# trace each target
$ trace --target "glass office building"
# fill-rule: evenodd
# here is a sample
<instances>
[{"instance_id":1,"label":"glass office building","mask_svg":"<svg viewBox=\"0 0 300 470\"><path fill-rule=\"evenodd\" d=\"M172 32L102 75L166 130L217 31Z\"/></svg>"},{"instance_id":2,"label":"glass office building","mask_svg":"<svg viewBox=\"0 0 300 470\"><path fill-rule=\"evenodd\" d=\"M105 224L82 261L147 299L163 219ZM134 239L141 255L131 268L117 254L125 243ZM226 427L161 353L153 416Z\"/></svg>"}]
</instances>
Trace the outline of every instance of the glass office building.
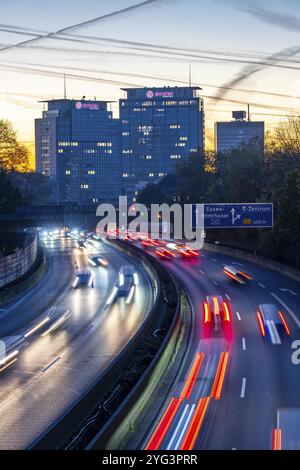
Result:
<instances>
[{"instance_id":1,"label":"glass office building","mask_svg":"<svg viewBox=\"0 0 300 470\"><path fill-rule=\"evenodd\" d=\"M120 192L119 137L119 120L113 118L112 112L108 110L108 103L101 101L73 100L63 99L47 101L48 109L43 112L43 118L35 120L36 162L36 171L51 178L54 190L54 201L61 203L77 203L82 206L104 202L116 202Z\"/></svg>"},{"instance_id":2,"label":"glass office building","mask_svg":"<svg viewBox=\"0 0 300 470\"><path fill-rule=\"evenodd\" d=\"M215 122L215 150L219 153L226 153L233 149L238 149L242 144L247 145L255 146L262 156L264 153L264 138L265 126L263 121L254 121L246 120L246 112L242 111L236 111L232 113L233 120L226 122Z\"/></svg>"},{"instance_id":3,"label":"glass office building","mask_svg":"<svg viewBox=\"0 0 300 470\"><path fill-rule=\"evenodd\" d=\"M156 182L161 178L173 172L176 162L188 156L192 152L204 147L204 107L203 100L199 95L199 87L165 87L161 88L148 88L124 89L127 98L120 100L120 144L122 163L122 191L132 198L147 184Z\"/></svg>"}]
</instances>

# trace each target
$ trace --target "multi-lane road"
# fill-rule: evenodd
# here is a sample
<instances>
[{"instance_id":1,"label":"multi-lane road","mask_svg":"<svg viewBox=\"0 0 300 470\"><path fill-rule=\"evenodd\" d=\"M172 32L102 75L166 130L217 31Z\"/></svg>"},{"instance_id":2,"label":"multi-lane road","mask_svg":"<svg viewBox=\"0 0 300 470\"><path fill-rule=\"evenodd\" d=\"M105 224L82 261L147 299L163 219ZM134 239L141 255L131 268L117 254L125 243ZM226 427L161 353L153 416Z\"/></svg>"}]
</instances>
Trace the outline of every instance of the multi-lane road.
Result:
<instances>
[{"instance_id":1,"label":"multi-lane road","mask_svg":"<svg viewBox=\"0 0 300 470\"><path fill-rule=\"evenodd\" d=\"M61 238L46 241L46 248L48 252L49 264L46 274L36 287L10 304L0 307L0 338L9 344L15 336L22 336L27 333L33 331L27 338L15 361L7 368L0 365L0 449L25 449L48 428L88 387L112 360L116 357L142 324L151 306L153 299L150 282L145 273L137 268L139 282L132 301L129 306L120 298L108 309L106 303L117 277L120 267L131 262L127 258L109 245L95 241L84 248L76 247L73 239ZM108 267L91 267L95 280L94 288L88 287L73 289L72 284L76 270L88 266L88 253L103 255L109 262ZM42 330L34 330L50 312L58 317L69 310L70 316L56 331L45 336L40 334Z\"/></svg>"},{"instance_id":2,"label":"multi-lane road","mask_svg":"<svg viewBox=\"0 0 300 470\"><path fill-rule=\"evenodd\" d=\"M296 430L291 418L300 407L300 367L292 363L292 342L300 337L300 315L299 311L300 287L298 283L280 274L241 260L203 250L200 257L195 260L187 260L179 258L163 261L168 268L185 288L190 299L193 310L193 324L192 335L183 366L170 394L166 399L158 415L141 443L141 449L269 449L273 447L292 448L300 448L300 439L299 424ZM233 333L231 341L221 336L204 339L202 305L207 295L220 295L231 304ZM277 304L277 307L285 313L291 335L283 339L282 344L274 346L261 336L256 315L259 304ZM223 273L224 265L233 265L250 274L253 279L248 285L241 286L230 281ZM281 430L281 422L285 422L285 428ZM275 435L276 444L272 441Z\"/></svg>"},{"instance_id":3,"label":"multi-lane road","mask_svg":"<svg viewBox=\"0 0 300 470\"><path fill-rule=\"evenodd\" d=\"M186 354L179 373L170 393L165 399L158 414L149 425L146 435L141 436L140 449L270 449L277 446L286 449L300 447L299 425L295 425L300 408L300 380L299 367L292 362L292 342L300 339L299 284L287 277L249 262L204 250L198 258L184 260L179 256L162 261L185 288L193 310L193 323ZM128 264L128 259L106 243L95 241L83 248L76 247L72 239L63 238L56 240L48 240L46 246L49 256L49 265L43 278L36 287L10 304L0 307L0 337L9 343L15 335L22 337L42 321L49 311L58 316L68 311L72 314L53 334L41 335L39 330L28 336L16 360L9 368L0 367L0 449L19 449L28 447L39 436L80 396L122 349L142 324L153 300L150 283L145 273L138 269L139 284L131 304L118 300L108 309L106 304L121 265ZM232 317L232 336L219 335L208 338L204 335L202 305L207 295L220 295L230 304ZM276 347L261 336L256 316L258 304L274 303L285 315L290 333ZM109 260L109 267L91 267L95 280L95 288L72 289L72 283L76 269L88 266L88 254L99 254ZM248 273L253 279L246 285L239 285L230 281L223 273L224 265L232 265Z\"/></svg>"}]
</instances>

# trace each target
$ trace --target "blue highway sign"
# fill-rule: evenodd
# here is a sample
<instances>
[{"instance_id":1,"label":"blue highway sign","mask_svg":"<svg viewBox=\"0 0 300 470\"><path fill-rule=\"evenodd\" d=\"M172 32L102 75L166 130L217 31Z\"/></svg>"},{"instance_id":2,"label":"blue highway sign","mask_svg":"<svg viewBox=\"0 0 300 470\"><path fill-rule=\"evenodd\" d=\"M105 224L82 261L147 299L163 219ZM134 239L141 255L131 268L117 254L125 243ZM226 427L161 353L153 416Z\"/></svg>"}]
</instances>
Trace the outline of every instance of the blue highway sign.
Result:
<instances>
[{"instance_id":1,"label":"blue highway sign","mask_svg":"<svg viewBox=\"0 0 300 470\"><path fill-rule=\"evenodd\" d=\"M193 228L269 228L273 227L273 203L237 203L233 204L227 203L219 203L214 204L192 204L192 224Z\"/></svg>"}]
</instances>

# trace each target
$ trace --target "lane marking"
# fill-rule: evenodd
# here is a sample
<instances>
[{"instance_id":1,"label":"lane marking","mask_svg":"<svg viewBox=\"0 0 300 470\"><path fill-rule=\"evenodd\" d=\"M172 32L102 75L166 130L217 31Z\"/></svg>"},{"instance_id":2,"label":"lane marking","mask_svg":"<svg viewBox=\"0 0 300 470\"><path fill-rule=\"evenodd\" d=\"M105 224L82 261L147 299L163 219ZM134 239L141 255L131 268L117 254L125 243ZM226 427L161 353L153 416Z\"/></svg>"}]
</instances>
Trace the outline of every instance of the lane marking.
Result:
<instances>
[{"instance_id":1,"label":"lane marking","mask_svg":"<svg viewBox=\"0 0 300 470\"><path fill-rule=\"evenodd\" d=\"M212 283L217 286L218 286L218 285L217 281L213 280Z\"/></svg>"},{"instance_id":2,"label":"lane marking","mask_svg":"<svg viewBox=\"0 0 300 470\"><path fill-rule=\"evenodd\" d=\"M173 445L178 433L179 433L181 426L187 413L190 406L191 405L187 404L186 405L178 423L176 427L173 435L167 447L167 450L172 450Z\"/></svg>"},{"instance_id":3,"label":"lane marking","mask_svg":"<svg viewBox=\"0 0 300 470\"><path fill-rule=\"evenodd\" d=\"M230 264L236 265L242 267L244 267L244 265L238 262L233 262Z\"/></svg>"},{"instance_id":4,"label":"lane marking","mask_svg":"<svg viewBox=\"0 0 300 470\"><path fill-rule=\"evenodd\" d=\"M43 369L42 368L42 372L45 372L57 362L62 358L60 357L58 357L47 366Z\"/></svg>"},{"instance_id":5,"label":"lane marking","mask_svg":"<svg viewBox=\"0 0 300 470\"><path fill-rule=\"evenodd\" d=\"M204 258L207 258L207 255L203 254L200 255Z\"/></svg>"},{"instance_id":6,"label":"lane marking","mask_svg":"<svg viewBox=\"0 0 300 470\"><path fill-rule=\"evenodd\" d=\"M266 289L266 286L264 284L260 283L258 283L258 286L262 288L262 289Z\"/></svg>"},{"instance_id":7,"label":"lane marking","mask_svg":"<svg viewBox=\"0 0 300 470\"><path fill-rule=\"evenodd\" d=\"M203 271L199 269L199 272L204 275L204 272Z\"/></svg>"},{"instance_id":8,"label":"lane marking","mask_svg":"<svg viewBox=\"0 0 300 470\"><path fill-rule=\"evenodd\" d=\"M210 397L204 397L199 399L195 412L192 419L190 423L186 434L180 446L180 450L191 450L193 449L203 423L206 413L210 401Z\"/></svg>"},{"instance_id":9,"label":"lane marking","mask_svg":"<svg viewBox=\"0 0 300 470\"><path fill-rule=\"evenodd\" d=\"M240 398L244 398L245 397L246 383L246 378L243 378L242 380L242 384Z\"/></svg>"},{"instance_id":10,"label":"lane marking","mask_svg":"<svg viewBox=\"0 0 300 470\"><path fill-rule=\"evenodd\" d=\"M196 404L193 404L190 411L186 421L184 424L183 428L175 445L174 450L178 450L178 449L183 438L185 434L187 428L191 420L193 414L196 407Z\"/></svg>"},{"instance_id":11,"label":"lane marking","mask_svg":"<svg viewBox=\"0 0 300 470\"><path fill-rule=\"evenodd\" d=\"M246 341L244 337L242 339L242 348L245 352L246 348Z\"/></svg>"},{"instance_id":12,"label":"lane marking","mask_svg":"<svg viewBox=\"0 0 300 470\"><path fill-rule=\"evenodd\" d=\"M225 296L230 302L231 300L231 299L229 295L227 294L225 294Z\"/></svg>"},{"instance_id":13,"label":"lane marking","mask_svg":"<svg viewBox=\"0 0 300 470\"><path fill-rule=\"evenodd\" d=\"M239 321L241 321L241 317L238 311L237 313L236 311L236 315Z\"/></svg>"},{"instance_id":14,"label":"lane marking","mask_svg":"<svg viewBox=\"0 0 300 470\"><path fill-rule=\"evenodd\" d=\"M285 309L290 315L291 316L298 327L299 329L300 327L300 322L299 320L292 310L276 295L277 294L271 293L271 297L272 295Z\"/></svg>"},{"instance_id":15,"label":"lane marking","mask_svg":"<svg viewBox=\"0 0 300 470\"><path fill-rule=\"evenodd\" d=\"M294 296L298 296L296 295L298 294L293 291L289 289L284 288L280 288L280 291L284 293L289 293Z\"/></svg>"},{"instance_id":16,"label":"lane marking","mask_svg":"<svg viewBox=\"0 0 300 470\"><path fill-rule=\"evenodd\" d=\"M219 262L214 258L210 259L214 262Z\"/></svg>"}]
</instances>

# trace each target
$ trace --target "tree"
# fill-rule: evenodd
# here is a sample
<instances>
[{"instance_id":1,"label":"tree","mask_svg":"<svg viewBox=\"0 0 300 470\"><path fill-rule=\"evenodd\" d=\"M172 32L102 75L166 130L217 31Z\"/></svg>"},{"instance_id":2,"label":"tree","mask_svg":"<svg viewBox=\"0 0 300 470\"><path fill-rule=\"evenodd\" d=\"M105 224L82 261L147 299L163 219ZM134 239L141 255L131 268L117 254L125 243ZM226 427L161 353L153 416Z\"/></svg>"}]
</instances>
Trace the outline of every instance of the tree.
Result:
<instances>
[{"instance_id":1,"label":"tree","mask_svg":"<svg viewBox=\"0 0 300 470\"><path fill-rule=\"evenodd\" d=\"M49 177L44 176L40 174L30 172L26 173L14 172L10 172L9 174L12 184L18 187L23 197L23 204L39 205L48 203L52 194L52 187L50 183Z\"/></svg>"},{"instance_id":2,"label":"tree","mask_svg":"<svg viewBox=\"0 0 300 470\"><path fill-rule=\"evenodd\" d=\"M15 211L16 206L23 202L23 198L21 192L18 187L13 184L8 174L0 169L0 213L11 213Z\"/></svg>"},{"instance_id":3,"label":"tree","mask_svg":"<svg viewBox=\"0 0 300 470\"><path fill-rule=\"evenodd\" d=\"M271 153L275 153L279 152L288 156L293 156L300 155L300 114L296 114L288 117L286 121L282 122L275 128L274 133L271 137L269 137L268 149Z\"/></svg>"},{"instance_id":4,"label":"tree","mask_svg":"<svg viewBox=\"0 0 300 470\"><path fill-rule=\"evenodd\" d=\"M23 172L28 170L29 166L29 161L28 152L27 148L18 142L16 132L13 128L12 124L6 120L0 120L0 169L7 171L11 171L15 170Z\"/></svg>"},{"instance_id":5,"label":"tree","mask_svg":"<svg viewBox=\"0 0 300 470\"><path fill-rule=\"evenodd\" d=\"M206 154L201 150L191 153L189 156L177 163L175 170L176 182L176 193L179 197L179 201L183 204L188 203L199 203L204 201L206 191L207 181L210 175L205 172L206 164Z\"/></svg>"},{"instance_id":6,"label":"tree","mask_svg":"<svg viewBox=\"0 0 300 470\"><path fill-rule=\"evenodd\" d=\"M152 204L161 204L164 196L160 189L159 183L155 184L149 184L142 189L139 193L137 199L138 202L143 204L147 206L149 206Z\"/></svg>"}]
</instances>

